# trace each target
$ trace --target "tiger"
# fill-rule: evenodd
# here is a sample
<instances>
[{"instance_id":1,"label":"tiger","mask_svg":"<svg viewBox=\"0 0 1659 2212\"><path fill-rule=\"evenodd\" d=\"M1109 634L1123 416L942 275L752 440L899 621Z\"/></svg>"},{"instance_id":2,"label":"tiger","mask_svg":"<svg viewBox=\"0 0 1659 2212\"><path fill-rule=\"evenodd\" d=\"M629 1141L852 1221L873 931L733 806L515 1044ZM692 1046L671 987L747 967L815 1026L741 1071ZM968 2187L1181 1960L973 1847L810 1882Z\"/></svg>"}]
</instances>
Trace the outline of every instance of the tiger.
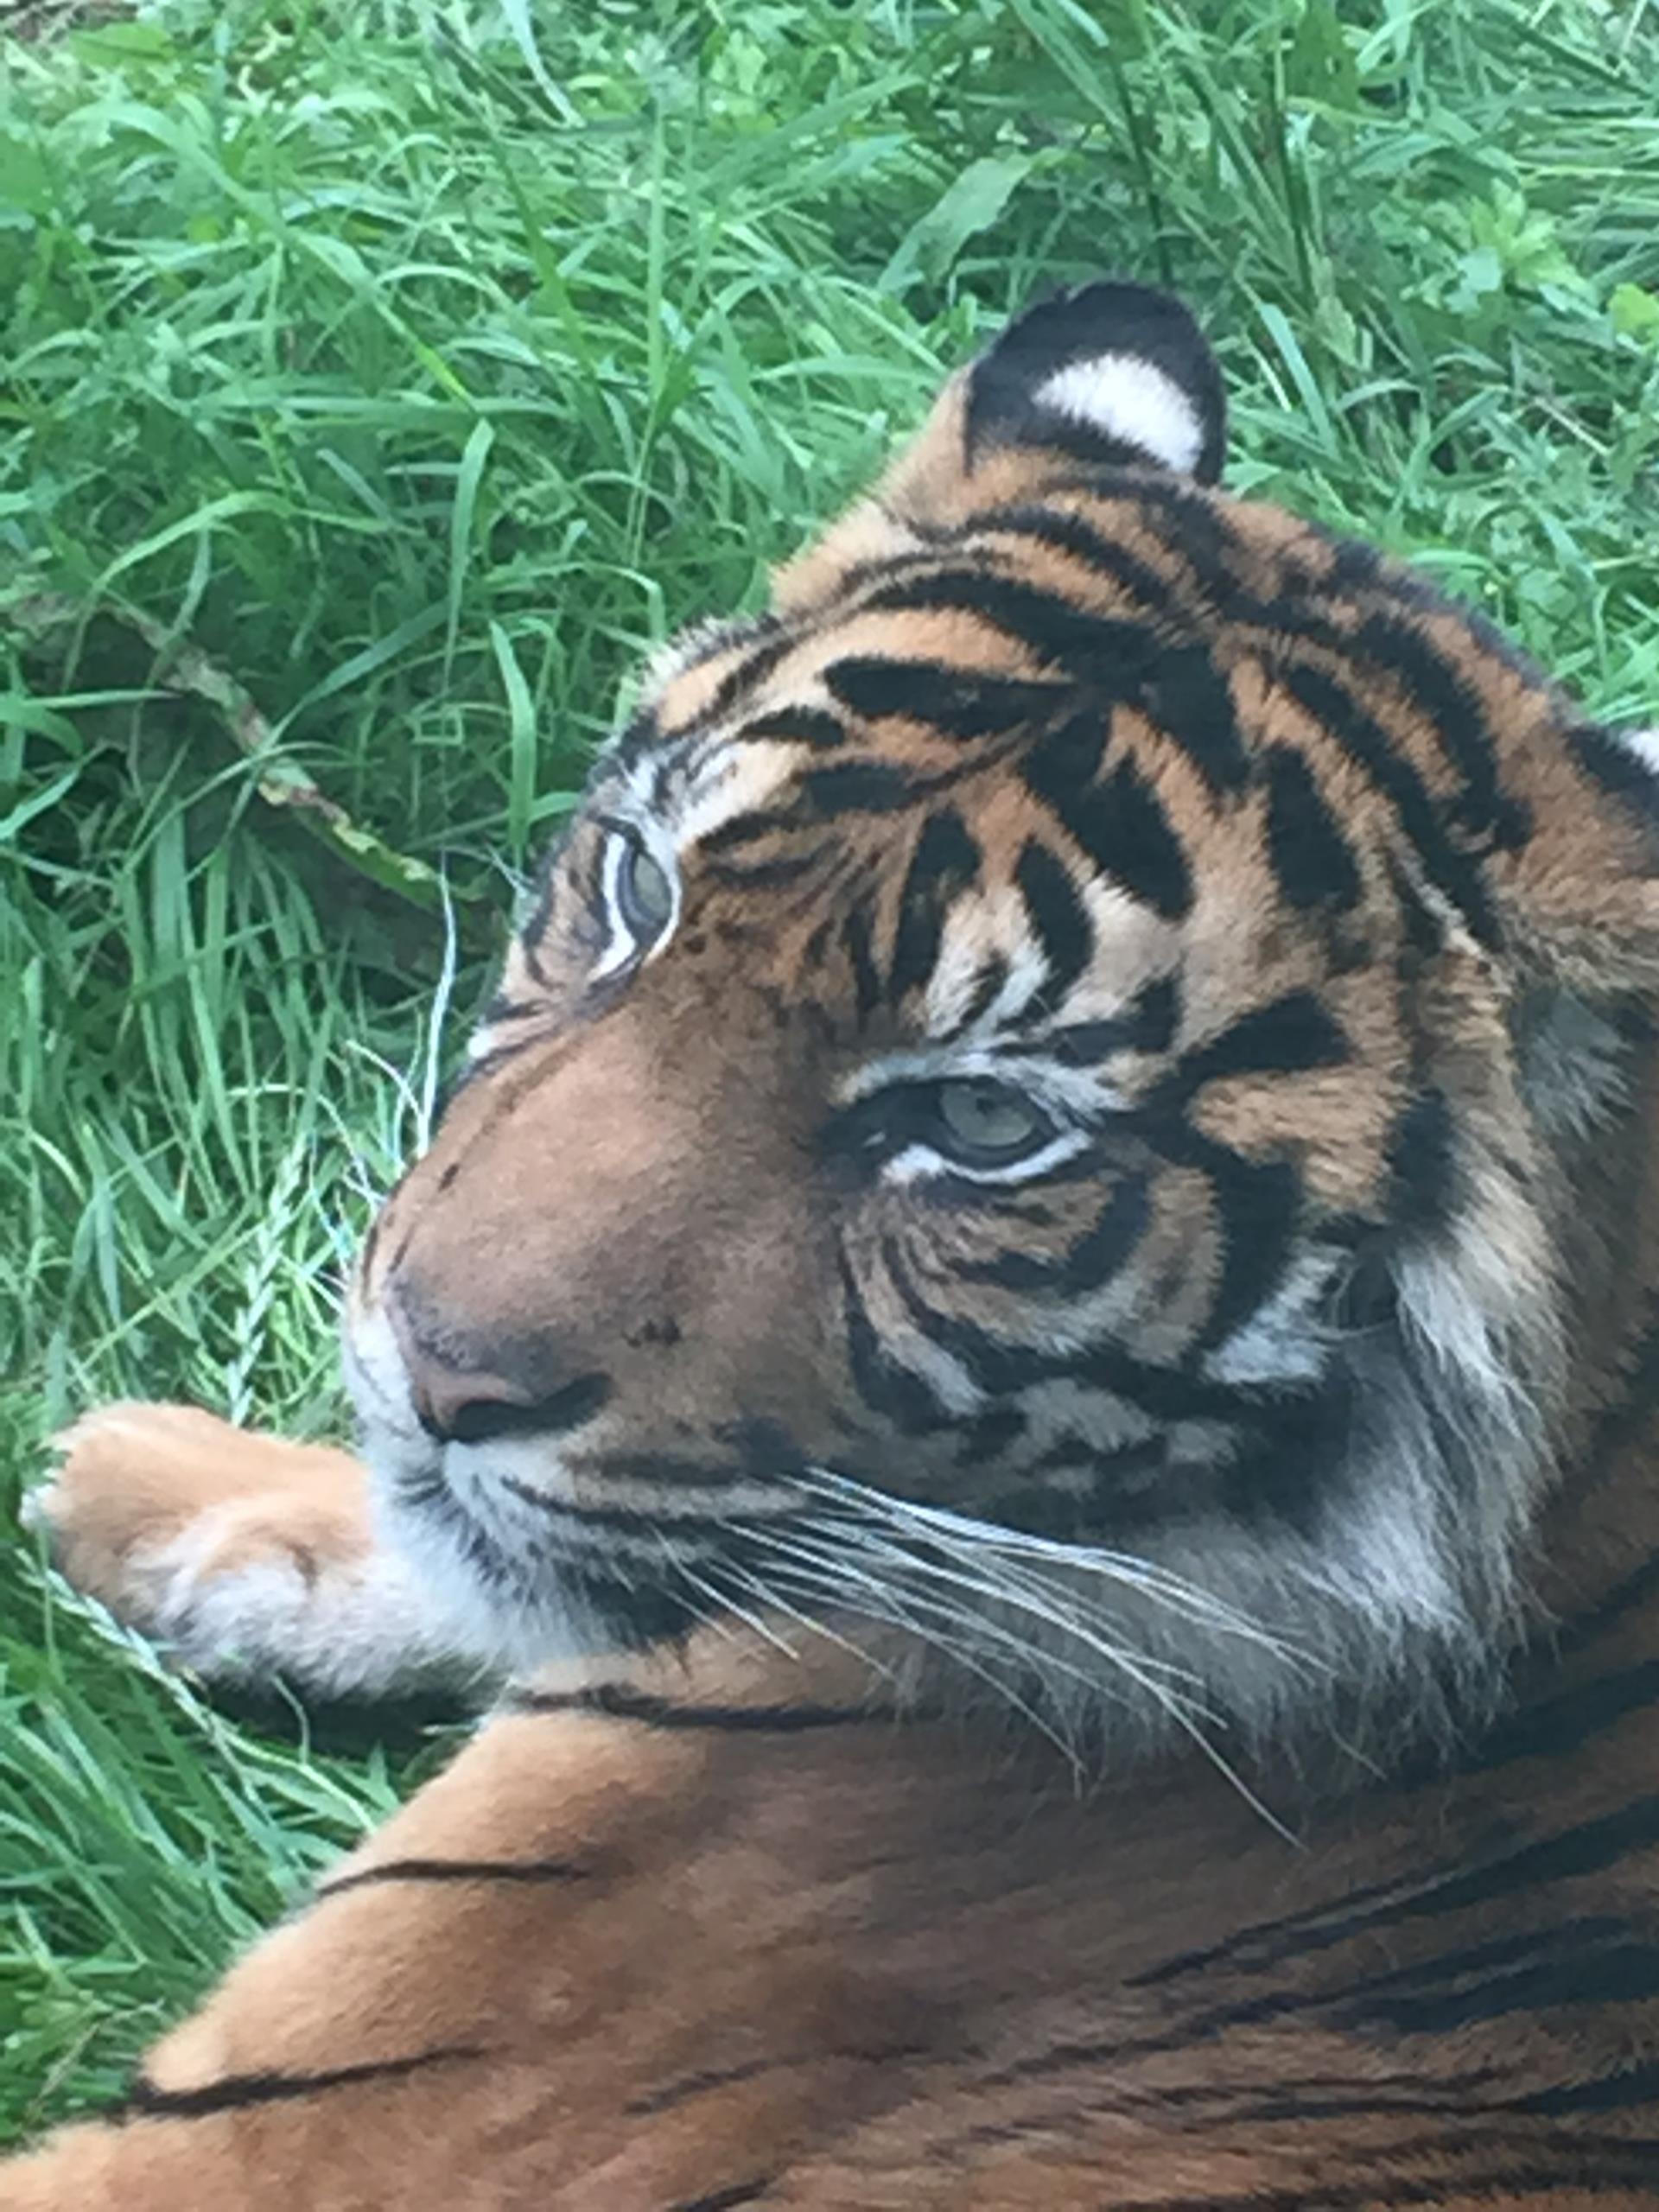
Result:
<instances>
[{"instance_id":1,"label":"tiger","mask_svg":"<svg viewBox=\"0 0 1659 2212\"><path fill-rule=\"evenodd\" d=\"M1659 737L1600 726L1478 614L1374 548L1221 488L1227 412L1218 364L1186 308L1157 290L1103 279L1035 304L951 379L880 484L776 575L766 612L691 630L658 655L534 889L433 1141L381 1210L356 1262L341 1332L359 1452L242 1432L192 1407L121 1403L84 1417L34 1507L68 1580L204 1673L372 1696L455 1668L497 1685L465 1747L152 2050L124 2100L0 2167L3 2212L1222 2212L1659 2205L1659 1521L1651 1470L1659 1391Z\"/></svg>"}]
</instances>

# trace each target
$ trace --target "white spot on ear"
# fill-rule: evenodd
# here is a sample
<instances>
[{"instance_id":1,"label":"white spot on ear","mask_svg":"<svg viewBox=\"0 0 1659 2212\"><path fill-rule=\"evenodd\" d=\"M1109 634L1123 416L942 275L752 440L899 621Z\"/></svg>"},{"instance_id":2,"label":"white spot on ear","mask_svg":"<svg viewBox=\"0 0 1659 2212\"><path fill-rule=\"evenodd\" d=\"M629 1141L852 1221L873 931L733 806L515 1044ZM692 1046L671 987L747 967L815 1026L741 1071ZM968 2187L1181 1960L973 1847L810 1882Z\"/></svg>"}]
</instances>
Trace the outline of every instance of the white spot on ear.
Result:
<instances>
[{"instance_id":1,"label":"white spot on ear","mask_svg":"<svg viewBox=\"0 0 1659 2212\"><path fill-rule=\"evenodd\" d=\"M1659 728L1642 729L1612 729L1608 734L1630 753L1651 775L1659 780Z\"/></svg>"},{"instance_id":2,"label":"white spot on ear","mask_svg":"<svg viewBox=\"0 0 1659 2212\"><path fill-rule=\"evenodd\" d=\"M1205 445L1203 424L1191 399L1164 370L1133 354L1111 353L1071 363L1047 378L1034 391L1036 404L1079 421L1134 448L1174 471L1188 474L1195 468Z\"/></svg>"}]
</instances>

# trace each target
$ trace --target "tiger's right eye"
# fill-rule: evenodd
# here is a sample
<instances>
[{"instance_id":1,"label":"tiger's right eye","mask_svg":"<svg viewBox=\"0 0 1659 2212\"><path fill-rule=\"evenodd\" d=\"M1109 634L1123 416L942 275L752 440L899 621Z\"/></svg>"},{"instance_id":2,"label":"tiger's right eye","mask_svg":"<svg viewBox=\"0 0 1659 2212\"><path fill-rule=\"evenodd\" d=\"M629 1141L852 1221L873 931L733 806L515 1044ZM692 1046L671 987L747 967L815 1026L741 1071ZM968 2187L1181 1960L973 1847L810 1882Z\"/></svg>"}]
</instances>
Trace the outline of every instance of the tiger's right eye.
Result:
<instances>
[{"instance_id":1,"label":"tiger's right eye","mask_svg":"<svg viewBox=\"0 0 1659 2212\"><path fill-rule=\"evenodd\" d=\"M642 845L630 843L619 865L616 881L617 904L623 920L641 947L656 942L672 921L675 906L674 890L666 871Z\"/></svg>"},{"instance_id":2,"label":"tiger's right eye","mask_svg":"<svg viewBox=\"0 0 1659 2212\"><path fill-rule=\"evenodd\" d=\"M671 931L678 912L678 885L671 862L650 850L639 831L631 826L614 830L607 844L601 863L601 883L613 942L597 972L601 975L612 974L655 950Z\"/></svg>"}]
</instances>

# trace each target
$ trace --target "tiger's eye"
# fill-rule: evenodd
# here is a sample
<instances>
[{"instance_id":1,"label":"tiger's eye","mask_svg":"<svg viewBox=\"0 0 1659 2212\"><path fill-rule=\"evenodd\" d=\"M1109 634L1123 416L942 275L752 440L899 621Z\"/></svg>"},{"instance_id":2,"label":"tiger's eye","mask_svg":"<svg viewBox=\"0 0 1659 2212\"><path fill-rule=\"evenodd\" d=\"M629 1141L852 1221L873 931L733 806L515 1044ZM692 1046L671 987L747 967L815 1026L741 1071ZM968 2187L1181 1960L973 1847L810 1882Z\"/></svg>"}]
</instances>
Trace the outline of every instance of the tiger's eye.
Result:
<instances>
[{"instance_id":1,"label":"tiger's eye","mask_svg":"<svg viewBox=\"0 0 1659 2212\"><path fill-rule=\"evenodd\" d=\"M1016 1089L990 1078L968 1077L943 1082L937 1087L934 1103L944 1147L966 1163L989 1164L1014 1159L1047 1139L1052 1127L1040 1109Z\"/></svg>"},{"instance_id":2,"label":"tiger's eye","mask_svg":"<svg viewBox=\"0 0 1659 2212\"><path fill-rule=\"evenodd\" d=\"M673 918L675 900L673 886L664 868L640 844L626 839L616 873L616 893L619 910L628 931L644 946L658 939Z\"/></svg>"}]
</instances>

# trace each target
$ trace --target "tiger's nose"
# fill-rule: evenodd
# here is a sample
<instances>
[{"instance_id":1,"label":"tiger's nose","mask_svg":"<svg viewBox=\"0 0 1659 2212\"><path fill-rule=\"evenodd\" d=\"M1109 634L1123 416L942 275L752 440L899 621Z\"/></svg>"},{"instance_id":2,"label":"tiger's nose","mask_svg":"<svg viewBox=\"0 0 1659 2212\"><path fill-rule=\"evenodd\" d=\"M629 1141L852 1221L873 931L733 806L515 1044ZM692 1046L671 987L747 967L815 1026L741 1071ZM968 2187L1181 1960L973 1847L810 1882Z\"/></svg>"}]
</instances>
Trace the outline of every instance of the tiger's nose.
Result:
<instances>
[{"instance_id":1,"label":"tiger's nose","mask_svg":"<svg viewBox=\"0 0 1659 2212\"><path fill-rule=\"evenodd\" d=\"M387 1309L407 1377L413 1408L422 1428L441 1443L475 1444L504 1435L554 1435L579 1426L596 1414L612 1394L609 1377L595 1370L571 1374L549 1346L536 1340L511 1348L510 1356L480 1359L457 1355L454 1338L429 1325L394 1290L387 1298Z\"/></svg>"}]
</instances>

